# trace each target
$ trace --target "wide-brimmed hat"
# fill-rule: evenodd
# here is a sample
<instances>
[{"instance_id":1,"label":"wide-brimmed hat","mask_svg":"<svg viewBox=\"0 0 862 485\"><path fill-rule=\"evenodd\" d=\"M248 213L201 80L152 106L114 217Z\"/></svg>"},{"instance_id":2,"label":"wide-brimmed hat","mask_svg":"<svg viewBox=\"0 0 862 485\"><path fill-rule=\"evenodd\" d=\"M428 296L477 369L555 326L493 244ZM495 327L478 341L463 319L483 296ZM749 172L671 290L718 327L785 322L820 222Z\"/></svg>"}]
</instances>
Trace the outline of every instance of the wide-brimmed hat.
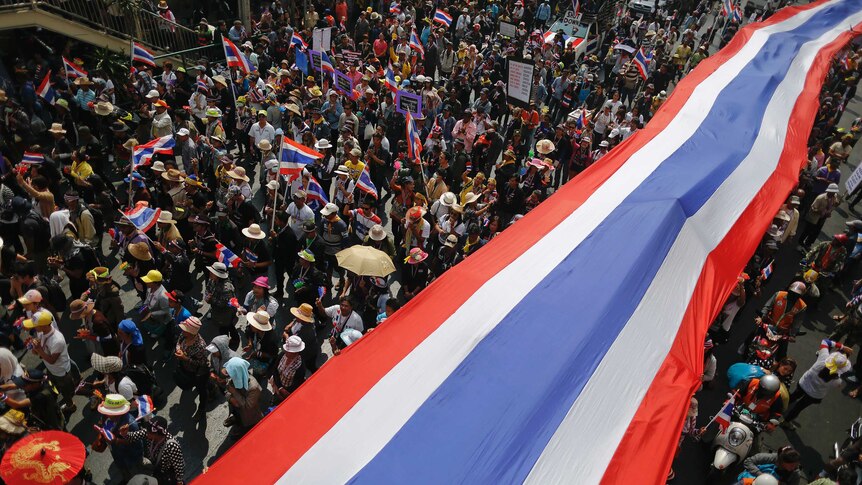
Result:
<instances>
[{"instance_id":1,"label":"wide-brimmed hat","mask_svg":"<svg viewBox=\"0 0 862 485\"><path fill-rule=\"evenodd\" d=\"M330 142L326 139L324 138L320 138L315 144L315 148L319 149L323 149L332 148L332 146Z\"/></svg>"},{"instance_id":2,"label":"wide-brimmed hat","mask_svg":"<svg viewBox=\"0 0 862 485\"><path fill-rule=\"evenodd\" d=\"M220 262L216 262L211 265L206 267L211 273L220 278L224 279L228 278L228 273L227 268L225 264Z\"/></svg>"},{"instance_id":3,"label":"wide-brimmed hat","mask_svg":"<svg viewBox=\"0 0 862 485\"><path fill-rule=\"evenodd\" d=\"M468 192L464 197L463 203L462 205L470 204L471 203L475 202L479 199L479 195L473 192Z\"/></svg>"},{"instance_id":4,"label":"wide-brimmed hat","mask_svg":"<svg viewBox=\"0 0 862 485\"><path fill-rule=\"evenodd\" d=\"M297 253L297 254L301 260L302 259L311 263L314 263L316 260L315 255L306 249Z\"/></svg>"},{"instance_id":5,"label":"wide-brimmed hat","mask_svg":"<svg viewBox=\"0 0 862 485\"><path fill-rule=\"evenodd\" d=\"M313 307L308 303L304 303L297 307L292 307L289 312L297 319L306 322L310 323L314 321Z\"/></svg>"},{"instance_id":6,"label":"wide-brimmed hat","mask_svg":"<svg viewBox=\"0 0 862 485\"><path fill-rule=\"evenodd\" d=\"M349 169L344 165L339 165L334 172L335 174L342 175L349 175Z\"/></svg>"},{"instance_id":7,"label":"wide-brimmed hat","mask_svg":"<svg viewBox=\"0 0 862 485\"><path fill-rule=\"evenodd\" d=\"M158 172L160 174L164 172L167 170L164 164L165 163L159 160L152 163L154 164L149 169L154 172Z\"/></svg>"},{"instance_id":8,"label":"wide-brimmed hat","mask_svg":"<svg viewBox=\"0 0 862 485\"><path fill-rule=\"evenodd\" d=\"M278 188L278 181L276 180L271 180L266 184L266 188L270 190L277 190Z\"/></svg>"},{"instance_id":9,"label":"wide-brimmed hat","mask_svg":"<svg viewBox=\"0 0 862 485\"><path fill-rule=\"evenodd\" d=\"M266 139L262 139L257 145L260 150L265 151L271 151L272 149L272 145L270 141Z\"/></svg>"},{"instance_id":10,"label":"wide-brimmed hat","mask_svg":"<svg viewBox=\"0 0 862 485\"><path fill-rule=\"evenodd\" d=\"M262 331L269 331L274 328L270 322L270 318L269 314L265 311L260 311L258 312L254 312L247 314L247 320L250 325L255 328Z\"/></svg>"},{"instance_id":11,"label":"wide-brimmed hat","mask_svg":"<svg viewBox=\"0 0 862 485\"><path fill-rule=\"evenodd\" d=\"M412 265L418 264L425 260L428 256L428 253L424 252L421 248L416 247L411 249L407 257L405 258L405 262Z\"/></svg>"},{"instance_id":12,"label":"wide-brimmed hat","mask_svg":"<svg viewBox=\"0 0 862 485\"><path fill-rule=\"evenodd\" d=\"M103 374L114 373L122 371L123 367L123 363L121 358L116 356L103 356L94 352L91 356L91 365L94 370Z\"/></svg>"},{"instance_id":13,"label":"wide-brimmed hat","mask_svg":"<svg viewBox=\"0 0 862 485\"><path fill-rule=\"evenodd\" d=\"M254 223L247 228L242 229L242 234L251 239L255 239L258 240L266 238L266 233L262 230L258 224Z\"/></svg>"},{"instance_id":14,"label":"wide-brimmed hat","mask_svg":"<svg viewBox=\"0 0 862 485\"><path fill-rule=\"evenodd\" d=\"M263 288L268 289L270 288L269 283L268 277L266 276L259 276L252 282L253 286L257 286Z\"/></svg>"},{"instance_id":15,"label":"wide-brimmed hat","mask_svg":"<svg viewBox=\"0 0 862 485\"><path fill-rule=\"evenodd\" d=\"M8 409L0 418L0 431L12 435L19 435L24 433L27 428L27 423L25 414L17 409Z\"/></svg>"},{"instance_id":16,"label":"wide-brimmed hat","mask_svg":"<svg viewBox=\"0 0 862 485\"><path fill-rule=\"evenodd\" d=\"M451 207L457 200L455 194L451 192L446 192L441 195L440 200L441 205L447 207Z\"/></svg>"},{"instance_id":17,"label":"wide-brimmed hat","mask_svg":"<svg viewBox=\"0 0 862 485\"><path fill-rule=\"evenodd\" d=\"M51 133L62 134L68 133L67 132L63 127L64 126L60 123L52 123L51 127L48 131Z\"/></svg>"},{"instance_id":18,"label":"wide-brimmed hat","mask_svg":"<svg viewBox=\"0 0 862 485\"><path fill-rule=\"evenodd\" d=\"M145 96L147 98L158 98L161 96L159 92L157 90L153 89L149 91L148 92Z\"/></svg>"},{"instance_id":19,"label":"wide-brimmed hat","mask_svg":"<svg viewBox=\"0 0 862 485\"><path fill-rule=\"evenodd\" d=\"M407 218L414 221L418 221L420 219L425 215L427 211L423 207L419 206L412 206L407 212Z\"/></svg>"},{"instance_id":20,"label":"wide-brimmed hat","mask_svg":"<svg viewBox=\"0 0 862 485\"><path fill-rule=\"evenodd\" d=\"M283 346L283 351L290 353L298 353L302 352L305 348L305 344L299 336L295 335L288 338Z\"/></svg>"},{"instance_id":21,"label":"wide-brimmed hat","mask_svg":"<svg viewBox=\"0 0 862 485\"><path fill-rule=\"evenodd\" d=\"M832 184L829 184L825 191L827 193L832 193L837 194L840 190L838 185L834 183L830 183Z\"/></svg>"},{"instance_id":22,"label":"wide-brimmed hat","mask_svg":"<svg viewBox=\"0 0 862 485\"><path fill-rule=\"evenodd\" d=\"M369 234L370 238L375 241L380 241L384 240L387 236L386 232L382 225L376 224L371 227Z\"/></svg>"},{"instance_id":23,"label":"wide-brimmed hat","mask_svg":"<svg viewBox=\"0 0 862 485\"><path fill-rule=\"evenodd\" d=\"M100 101L95 104L93 109L96 114L100 116L105 116L109 115L113 113L114 107L110 102L106 101Z\"/></svg>"},{"instance_id":24,"label":"wide-brimmed hat","mask_svg":"<svg viewBox=\"0 0 862 485\"><path fill-rule=\"evenodd\" d=\"M163 276L161 272L157 270L150 270L147 274L141 277L141 280L145 283L155 283L159 282L159 283L163 281Z\"/></svg>"},{"instance_id":25,"label":"wide-brimmed hat","mask_svg":"<svg viewBox=\"0 0 862 485\"><path fill-rule=\"evenodd\" d=\"M171 168L165 172L160 175L165 180L173 182L182 182L184 179L182 172L177 169Z\"/></svg>"},{"instance_id":26,"label":"wide-brimmed hat","mask_svg":"<svg viewBox=\"0 0 862 485\"><path fill-rule=\"evenodd\" d=\"M242 180L247 182L251 179L246 175L246 171L244 167L236 167L226 173L230 178Z\"/></svg>"},{"instance_id":27,"label":"wide-brimmed hat","mask_svg":"<svg viewBox=\"0 0 862 485\"><path fill-rule=\"evenodd\" d=\"M158 223L169 224L176 224L177 221L173 219L172 212L168 211L162 211L159 215L159 216L157 220Z\"/></svg>"},{"instance_id":28,"label":"wide-brimmed hat","mask_svg":"<svg viewBox=\"0 0 862 485\"><path fill-rule=\"evenodd\" d=\"M75 85L80 86L89 86L93 84L87 77L78 77L74 82Z\"/></svg>"},{"instance_id":29,"label":"wide-brimmed hat","mask_svg":"<svg viewBox=\"0 0 862 485\"><path fill-rule=\"evenodd\" d=\"M102 281L111 280L112 278L110 274L110 269L106 267L99 266L94 268L88 273L92 275L94 279Z\"/></svg>"},{"instance_id":30,"label":"wide-brimmed hat","mask_svg":"<svg viewBox=\"0 0 862 485\"><path fill-rule=\"evenodd\" d=\"M548 139L537 141L536 146L536 151L541 154L545 155L550 153L555 150L555 146L553 142Z\"/></svg>"},{"instance_id":31,"label":"wide-brimmed hat","mask_svg":"<svg viewBox=\"0 0 862 485\"><path fill-rule=\"evenodd\" d=\"M219 108L208 108L205 113L205 116L218 118L222 116L222 114Z\"/></svg>"},{"instance_id":32,"label":"wide-brimmed hat","mask_svg":"<svg viewBox=\"0 0 862 485\"><path fill-rule=\"evenodd\" d=\"M193 334L197 335L199 333L202 323L199 318L194 316L190 316L179 324L179 328L183 331Z\"/></svg>"},{"instance_id":33,"label":"wide-brimmed hat","mask_svg":"<svg viewBox=\"0 0 862 485\"><path fill-rule=\"evenodd\" d=\"M130 403L126 398L119 394L107 394L104 399L104 400L98 407L98 412L103 415L110 416L119 416L124 415L130 411Z\"/></svg>"},{"instance_id":34,"label":"wide-brimmed hat","mask_svg":"<svg viewBox=\"0 0 862 485\"><path fill-rule=\"evenodd\" d=\"M449 234L446 239L444 246L452 248L453 247L458 243L458 238L457 236L453 234Z\"/></svg>"},{"instance_id":35,"label":"wide-brimmed hat","mask_svg":"<svg viewBox=\"0 0 862 485\"><path fill-rule=\"evenodd\" d=\"M93 309L95 305L95 301L89 300L85 301L81 299L74 299L69 305L69 312L70 310L69 318L75 320L80 318L86 313L87 313Z\"/></svg>"},{"instance_id":36,"label":"wide-brimmed hat","mask_svg":"<svg viewBox=\"0 0 862 485\"><path fill-rule=\"evenodd\" d=\"M217 75L212 77L213 82L221 84L226 87L229 86L225 77L221 75Z\"/></svg>"},{"instance_id":37,"label":"wide-brimmed hat","mask_svg":"<svg viewBox=\"0 0 862 485\"><path fill-rule=\"evenodd\" d=\"M287 103L285 107L286 110L291 112L297 115L297 116L301 116L302 115L301 111L298 106L294 103Z\"/></svg>"},{"instance_id":38,"label":"wide-brimmed hat","mask_svg":"<svg viewBox=\"0 0 862 485\"><path fill-rule=\"evenodd\" d=\"M136 243L129 244L128 248L128 252L136 259L143 261L151 261L153 258L149 246L146 242L141 241Z\"/></svg>"}]
</instances>

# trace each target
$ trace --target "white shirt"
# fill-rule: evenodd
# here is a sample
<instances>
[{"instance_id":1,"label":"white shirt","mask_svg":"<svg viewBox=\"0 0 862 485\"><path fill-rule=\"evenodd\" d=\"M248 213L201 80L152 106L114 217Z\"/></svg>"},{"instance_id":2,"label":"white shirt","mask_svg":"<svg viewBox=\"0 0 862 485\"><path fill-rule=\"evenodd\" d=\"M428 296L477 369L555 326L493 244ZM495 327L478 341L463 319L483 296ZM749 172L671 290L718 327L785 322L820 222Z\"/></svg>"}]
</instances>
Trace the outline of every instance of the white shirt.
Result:
<instances>
[{"instance_id":1,"label":"white shirt","mask_svg":"<svg viewBox=\"0 0 862 485\"><path fill-rule=\"evenodd\" d=\"M258 121L251 126L248 134L253 140L256 147L259 142L265 139L271 142L274 141L275 135L275 130L273 126L267 122L262 128Z\"/></svg>"},{"instance_id":2,"label":"white shirt","mask_svg":"<svg viewBox=\"0 0 862 485\"><path fill-rule=\"evenodd\" d=\"M817 399L823 399L831 388L841 388L844 384L843 379L837 378L828 381L822 380L818 375L821 370L825 368L825 363L827 359L831 354L827 347L821 347L817 353L817 358L814 364L806 371L798 382L798 386L810 396ZM843 371L839 369L839 376L852 368L848 364Z\"/></svg>"},{"instance_id":3,"label":"white shirt","mask_svg":"<svg viewBox=\"0 0 862 485\"><path fill-rule=\"evenodd\" d=\"M294 202L291 202L286 211L289 216L288 224L298 239L301 240L304 236L303 223L307 221L315 221L315 215L312 209L306 204L301 208L298 208Z\"/></svg>"},{"instance_id":4,"label":"white shirt","mask_svg":"<svg viewBox=\"0 0 862 485\"><path fill-rule=\"evenodd\" d=\"M53 329L49 332L41 334L41 347L46 354L60 354L58 359L52 364L44 360L43 361L47 370L53 375L59 377L65 376L71 369L71 363L65 339L62 333Z\"/></svg>"},{"instance_id":5,"label":"white shirt","mask_svg":"<svg viewBox=\"0 0 862 485\"><path fill-rule=\"evenodd\" d=\"M341 314L340 305L335 305L325 308L325 313L332 321L333 328L340 334L342 332L347 328L355 329L360 332L364 332L364 325L361 317L354 311L347 317L345 317Z\"/></svg>"}]
</instances>

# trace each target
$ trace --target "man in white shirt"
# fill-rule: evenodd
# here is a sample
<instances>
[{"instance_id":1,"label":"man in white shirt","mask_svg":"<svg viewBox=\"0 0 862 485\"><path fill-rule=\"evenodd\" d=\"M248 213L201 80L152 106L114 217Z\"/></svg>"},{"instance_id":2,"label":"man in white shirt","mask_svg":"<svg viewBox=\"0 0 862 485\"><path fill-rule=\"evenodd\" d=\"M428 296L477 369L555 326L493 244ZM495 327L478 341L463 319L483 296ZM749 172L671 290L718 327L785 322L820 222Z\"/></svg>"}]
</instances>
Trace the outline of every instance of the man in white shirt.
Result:
<instances>
[{"instance_id":1,"label":"man in white shirt","mask_svg":"<svg viewBox=\"0 0 862 485\"><path fill-rule=\"evenodd\" d=\"M288 224L296 236L297 240L301 240L305 235L303 227L304 223L308 221L315 222L315 216L314 212L306 203L307 193L303 190L297 190L293 195L293 202L291 202L286 211L289 215Z\"/></svg>"},{"instance_id":2,"label":"man in white shirt","mask_svg":"<svg viewBox=\"0 0 862 485\"><path fill-rule=\"evenodd\" d=\"M271 124L267 122L267 113L264 109L258 112L258 122L252 125L249 130L250 144L250 150L256 154L255 159L260 159L260 153L258 148L258 144L265 139L272 143L275 138L275 129Z\"/></svg>"},{"instance_id":3,"label":"man in white shirt","mask_svg":"<svg viewBox=\"0 0 862 485\"><path fill-rule=\"evenodd\" d=\"M28 341L27 345L42 361L48 371L49 379L62 396L63 410L67 415L75 412L76 408L72 400L78 379L72 374L71 363L65 338L62 333L53 327L54 318L51 312L46 310L40 310L29 319L24 320L23 327L28 330L35 330L38 336Z\"/></svg>"}]
</instances>

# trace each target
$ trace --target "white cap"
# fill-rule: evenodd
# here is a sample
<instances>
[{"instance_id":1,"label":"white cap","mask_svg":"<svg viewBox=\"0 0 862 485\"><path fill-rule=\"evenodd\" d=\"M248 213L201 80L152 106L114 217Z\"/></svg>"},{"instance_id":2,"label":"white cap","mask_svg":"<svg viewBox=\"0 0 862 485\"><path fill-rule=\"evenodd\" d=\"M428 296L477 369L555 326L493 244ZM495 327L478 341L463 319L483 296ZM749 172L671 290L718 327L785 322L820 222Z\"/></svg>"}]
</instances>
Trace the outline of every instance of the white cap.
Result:
<instances>
[{"instance_id":1,"label":"white cap","mask_svg":"<svg viewBox=\"0 0 862 485\"><path fill-rule=\"evenodd\" d=\"M180 136L188 136L190 133L188 129L184 128L180 128L177 132L177 135Z\"/></svg>"},{"instance_id":2,"label":"white cap","mask_svg":"<svg viewBox=\"0 0 862 485\"><path fill-rule=\"evenodd\" d=\"M159 98L160 96L159 92L156 90L151 90L147 93L146 97L149 98Z\"/></svg>"},{"instance_id":3,"label":"white cap","mask_svg":"<svg viewBox=\"0 0 862 485\"><path fill-rule=\"evenodd\" d=\"M338 207L336 204L332 203L327 203L321 211L321 215L326 216L328 216L338 211Z\"/></svg>"}]
</instances>

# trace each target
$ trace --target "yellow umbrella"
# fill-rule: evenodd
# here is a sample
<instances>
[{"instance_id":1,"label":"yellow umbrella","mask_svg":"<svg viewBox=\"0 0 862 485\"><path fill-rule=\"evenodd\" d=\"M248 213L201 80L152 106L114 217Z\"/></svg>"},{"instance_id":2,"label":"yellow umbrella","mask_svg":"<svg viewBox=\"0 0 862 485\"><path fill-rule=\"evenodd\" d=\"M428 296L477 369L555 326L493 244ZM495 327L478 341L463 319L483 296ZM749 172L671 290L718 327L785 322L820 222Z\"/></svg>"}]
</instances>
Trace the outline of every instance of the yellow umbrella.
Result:
<instances>
[{"instance_id":1,"label":"yellow umbrella","mask_svg":"<svg viewBox=\"0 0 862 485\"><path fill-rule=\"evenodd\" d=\"M395 267L392 261L386 253L377 249L368 246L356 245L340 251L336 255L339 266L358 275L364 276L385 277L395 271Z\"/></svg>"}]
</instances>

